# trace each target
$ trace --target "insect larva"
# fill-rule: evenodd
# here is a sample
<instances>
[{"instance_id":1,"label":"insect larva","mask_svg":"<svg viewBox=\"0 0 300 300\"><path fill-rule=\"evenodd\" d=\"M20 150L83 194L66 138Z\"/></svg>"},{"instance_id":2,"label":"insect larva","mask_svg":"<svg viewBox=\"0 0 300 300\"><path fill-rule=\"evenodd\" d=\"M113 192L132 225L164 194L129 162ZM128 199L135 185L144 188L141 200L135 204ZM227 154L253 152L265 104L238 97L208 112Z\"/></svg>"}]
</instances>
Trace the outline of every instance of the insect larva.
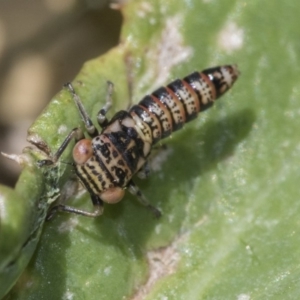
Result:
<instances>
[{"instance_id":1,"label":"insect larva","mask_svg":"<svg viewBox=\"0 0 300 300\"><path fill-rule=\"evenodd\" d=\"M133 106L127 111L122 110L116 113L110 121L106 119L106 114L112 104L111 98L113 87L112 83L108 82L107 100L105 105L99 112L97 116L98 123L102 129L101 133L96 129L84 108L81 101L70 83L66 85L70 91L77 106L90 138L86 138L80 128L74 128L69 134L51 159L39 161L39 166L55 164L70 142L74 138L76 142L73 151L74 168L78 177L90 194L94 207L93 213L60 204L53 207L50 216L57 210L70 212L92 217L100 216L103 211L103 202L116 203L123 199L126 188L139 199L141 203L151 209L155 216L160 216L160 211L150 204L133 181L131 177L147 168L147 160L153 146L160 140L168 136L173 132L183 127L183 125L197 117L198 113L212 106L214 101L230 89L240 74L235 64L207 69L201 72L195 72L182 79L178 79L146 96L137 104Z\"/></svg>"}]
</instances>

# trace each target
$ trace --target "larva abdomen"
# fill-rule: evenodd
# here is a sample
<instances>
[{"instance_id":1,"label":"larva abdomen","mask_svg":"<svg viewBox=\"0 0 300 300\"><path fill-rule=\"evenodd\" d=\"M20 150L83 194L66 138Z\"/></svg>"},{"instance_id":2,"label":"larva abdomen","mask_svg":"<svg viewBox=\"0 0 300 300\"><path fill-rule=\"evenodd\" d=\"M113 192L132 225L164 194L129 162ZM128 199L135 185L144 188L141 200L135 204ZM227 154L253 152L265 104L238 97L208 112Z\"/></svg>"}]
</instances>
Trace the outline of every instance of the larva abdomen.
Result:
<instances>
[{"instance_id":1,"label":"larva abdomen","mask_svg":"<svg viewBox=\"0 0 300 300\"><path fill-rule=\"evenodd\" d=\"M195 72L182 79L175 80L165 87L159 88L150 95L145 96L139 103L130 109L130 113L139 117L141 121L147 123L152 133L152 139L153 145L161 139L168 136L173 132L181 128L185 123L190 121L197 117L198 113L212 106L215 100L217 99L232 87L239 75L239 72L236 65L225 65L227 66L216 67L207 69L200 72Z\"/></svg>"}]
</instances>

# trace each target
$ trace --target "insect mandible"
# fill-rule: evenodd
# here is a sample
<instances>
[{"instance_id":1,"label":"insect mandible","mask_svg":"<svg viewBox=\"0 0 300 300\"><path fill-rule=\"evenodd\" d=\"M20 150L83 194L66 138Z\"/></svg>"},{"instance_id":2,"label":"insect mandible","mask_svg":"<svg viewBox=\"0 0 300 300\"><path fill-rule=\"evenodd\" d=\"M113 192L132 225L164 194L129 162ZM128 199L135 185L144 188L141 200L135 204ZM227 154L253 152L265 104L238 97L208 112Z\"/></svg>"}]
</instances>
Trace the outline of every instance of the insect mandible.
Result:
<instances>
[{"instance_id":1,"label":"insect mandible","mask_svg":"<svg viewBox=\"0 0 300 300\"><path fill-rule=\"evenodd\" d=\"M116 113L110 121L105 117L112 104L113 83L108 82L108 86L106 103L97 115L97 121L102 129L100 134L92 122L79 97L70 83L66 84L75 102L90 138L85 138L84 134L80 128L74 128L68 135L51 159L42 160L38 162L39 166L55 164L58 160L70 142L74 139L76 143L73 149L73 166L78 177L90 195L95 211L90 212L61 204L54 206L49 214L50 218L55 211L65 211L91 217L97 217L103 213L103 203L117 203L124 197L125 189L137 197L140 202L152 211L157 218L161 215L160 211L149 203L146 198L131 178L138 172L147 172L147 162L153 146L163 138L168 137L173 132L183 127L183 125L197 117L198 113L203 111L212 106L216 100L232 87L239 75L237 65L226 65L206 69L201 72L195 72L182 79L178 79L146 96L137 104L132 106L128 111L122 110Z\"/></svg>"}]
</instances>

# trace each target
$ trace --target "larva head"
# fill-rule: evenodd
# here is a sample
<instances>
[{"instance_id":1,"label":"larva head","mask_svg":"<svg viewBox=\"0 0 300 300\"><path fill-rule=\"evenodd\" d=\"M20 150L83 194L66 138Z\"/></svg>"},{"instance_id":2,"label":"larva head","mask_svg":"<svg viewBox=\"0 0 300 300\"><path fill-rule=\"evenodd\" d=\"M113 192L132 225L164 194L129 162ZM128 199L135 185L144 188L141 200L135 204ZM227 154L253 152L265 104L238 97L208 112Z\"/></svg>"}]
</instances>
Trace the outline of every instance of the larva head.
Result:
<instances>
[{"instance_id":1,"label":"larva head","mask_svg":"<svg viewBox=\"0 0 300 300\"><path fill-rule=\"evenodd\" d=\"M119 203L117 202L121 201L124 196L125 192L125 191L123 188L119 187L112 187L101 193L100 196L101 200L102 200L107 203L112 204Z\"/></svg>"},{"instance_id":2,"label":"larva head","mask_svg":"<svg viewBox=\"0 0 300 300\"><path fill-rule=\"evenodd\" d=\"M73 156L74 162L78 165L83 165L93 154L92 141L88 139L83 139L79 141L78 141L74 147L73 150Z\"/></svg>"},{"instance_id":3,"label":"larva head","mask_svg":"<svg viewBox=\"0 0 300 300\"><path fill-rule=\"evenodd\" d=\"M237 79L239 77L240 73L237 67L237 65L225 65L225 66L210 68L203 71L203 73L207 75L210 80L213 84L215 88L216 94L216 98L220 97L222 95L231 88L234 83Z\"/></svg>"}]
</instances>

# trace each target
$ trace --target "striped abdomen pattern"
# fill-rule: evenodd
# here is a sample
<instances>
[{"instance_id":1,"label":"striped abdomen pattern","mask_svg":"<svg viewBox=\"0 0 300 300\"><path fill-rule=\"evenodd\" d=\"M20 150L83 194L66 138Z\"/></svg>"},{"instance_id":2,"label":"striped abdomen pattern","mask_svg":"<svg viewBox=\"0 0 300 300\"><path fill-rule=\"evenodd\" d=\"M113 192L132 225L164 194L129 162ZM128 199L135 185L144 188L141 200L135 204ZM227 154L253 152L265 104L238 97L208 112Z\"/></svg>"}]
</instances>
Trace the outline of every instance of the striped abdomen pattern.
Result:
<instances>
[{"instance_id":1,"label":"striped abdomen pattern","mask_svg":"<svg viewBox=\"0 0 300 300\"><path fill-rule=\"evenodd\" d=\"M182 79L177 79L165 87L159 88L150 95L145 96L138 104L133 106L129 111L120 111L114 116L100 134L92 139L93 154L84 164L76 165L76 172L90 193L101 196L102 192L115 187L126 187L134 174L138 172L146 162L151 150L152 146L161 139L167 137L173 132L181 128L186 123L196 118L199 112L203 111L213 105L214 101L232 87L239 75L239 71L235 65L228 65L207 69L201 72L195 72Z\"/></svg>"},{"instance_id":2,"label":"striped abdomen pattern","mask_svg":"<svg viewBox=\"0 0 300 300\"><path fill-rule=\"evenodd\" d=\"M146 137L152 140L152 144L154 144L163 138L167 137L173 132L181 128L186 123L197 117L198 113L212 106L215 100L227 91L233 85L239 74L236 65L228 65L226 66L218 67L207 69L201 72L195 72L182 79L175 80L165 87L159 88L150 95L145 96L139 103L130 109L130 113L137 123L145 123L149 126L149 130L152 135Z\"/></svg>"}]
</instances>

